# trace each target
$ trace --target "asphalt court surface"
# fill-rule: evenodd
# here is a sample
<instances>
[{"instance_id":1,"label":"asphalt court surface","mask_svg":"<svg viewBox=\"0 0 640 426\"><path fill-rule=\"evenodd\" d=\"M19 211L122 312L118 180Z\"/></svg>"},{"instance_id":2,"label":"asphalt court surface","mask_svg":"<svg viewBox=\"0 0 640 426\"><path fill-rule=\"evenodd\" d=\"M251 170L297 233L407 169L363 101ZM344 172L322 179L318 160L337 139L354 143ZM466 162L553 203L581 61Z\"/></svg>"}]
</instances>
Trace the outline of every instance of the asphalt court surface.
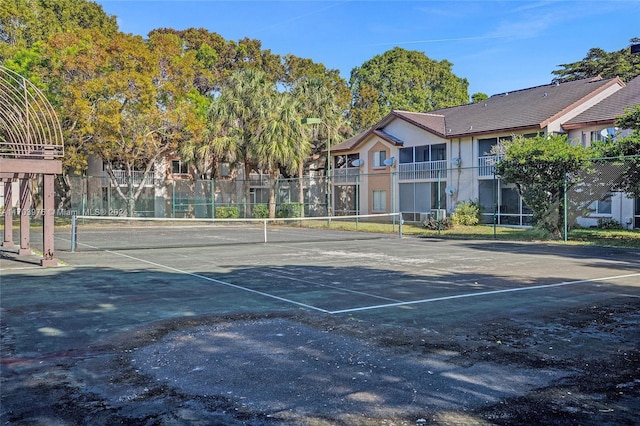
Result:
<instances>
[{"instance_id":1,"label":"asphalt court surface","mask_svg":"<svg viewBox=\"0 0 640 426\"><path fill-rule=\"evenodd\" d=\"M534 319L547 313L562 315L564 310L617 299L638 300L640 296L640 257L637 250L547 244L390 237L385 239L278 244L239 244L189 248L72 252L58 249L57 256L62 266L55 268L37 267L39 256L15 257L9 249L3 249L0 259L3 321L15 334L16 352L33 354L67 350L102 341L115 333L126 332L158 321L212 315L308 312L369 321L379 324L449 330L496 318Z\"/></svg>"},{"instance_id":2,"label":"asphalt court surface","mask_svg":"<svg viewBox=\"0 0 640 426\"><path fill-rule=\"evenodd\" d=\"M64 249L66 233L56 240L59 268L40 268L38 256L16 257L9 247L0 249L3 387L13 390L5 404L15 416L32 419L39 411L28 407L39 405L48 413L57 405L47 399L63 398L70 414L96 415L95 403L111 408L103 411L141 420L158 415L158 403L171 420L180 415L184 403L195 404L199 395L227 395L236 408L248 403L256 412L293 417L293 424L305 424L306 414L336 420L335 424L361 424L365 418L421 417L434 410L465 411L530 392L569 375L572 368L525 367L487 358L459 361L461 344L471 339L466 354L472 352L479 335L495 342L492 327L504 331L504 324L533 324L521 342L528 344L542 334L546 337L532 350L564 351L571 359L575 355L564 334L557 334L557 323L541 329L545 317L556 318L597 305L636 306L640 298L640 256L638 250L548 244L385 237L377 239L283 243L226 244L196 247L69 252ZM588 353L631 347L637 340L633 317L626 316L617 335L607 329L594 335L577 331L569 338ZM394 342L389 350L368 340L355 340L343 331L358 326L360 330L375 325L371 335L387 337L400 346L444 336L456 342L448 350L399 354ZM160 382L187 395L183 400L158 389ZM37 398L32 397L35 382L46 383ZM196 410L200 419L207 418L207 405ZM618 407L634 411L625 399ZM64 396L50 393L55 389L65 389ZM362 416L341 422L342 416ZM254 387L257 378L265 385Z\"/></svg>"},{"instance_id":3,"label":"asphalt court surface","mask_svg":"<svg viewBox=\"0 0 640 426\"><path fill-rule=\"evenodd\" d=\"M103 276L135 287L138 281L143 285L153 281L170 282L187 290L195 285L204 286L215 293L212 309L218 309L215 302L224 294L228 299L223 309L234 310L234 296L243 303L237 305L240 309L248 298L265 309L303 308L325 313L340 314L373 311L419 310L428 304L462 304L466 306L494 301L545 300L552 294L559 299L607 293L639 295L640 259L636 250L548 244L483 241L462 241L406 237L402 239L391 237L370 240L316 241L305 243L259 243L175 248L86 251L71 252L67 249L57 250L57 256L64 265L56 270L39 271L27 261L3 260L3 282L8 283L24 274L54 276L59 285L72 269L91 272L91 281L98 284ZM68 235L64 234L56 241L57 247L68 247ZM14 258L8 250L4 257Z\"/></svg>"}]
</instances>

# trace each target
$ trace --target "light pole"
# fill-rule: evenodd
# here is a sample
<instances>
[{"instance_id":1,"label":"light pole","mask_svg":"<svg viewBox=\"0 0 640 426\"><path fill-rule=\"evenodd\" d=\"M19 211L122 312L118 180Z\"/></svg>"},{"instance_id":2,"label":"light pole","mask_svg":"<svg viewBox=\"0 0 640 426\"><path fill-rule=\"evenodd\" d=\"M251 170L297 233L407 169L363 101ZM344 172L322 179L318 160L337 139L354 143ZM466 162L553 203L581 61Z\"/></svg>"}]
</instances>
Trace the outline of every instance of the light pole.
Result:
<instances>
[{"instance_id":1,"label":"light pole","mask_svg":"<svg viewBox=\"0 0 640 426\"><path fill-rule=\"evenodd\" d=\"M333 212L332 205L333 202L332 197L331 164L332 160L331 155L331 146L330 129L328 125L319 118L303 118L301 121L302 124L321 124L325 126L327 131L327 182L328 180L327 193L328 200L327 204L328 212L328 216L331 217Z\"/></svg>"}]
</instances>

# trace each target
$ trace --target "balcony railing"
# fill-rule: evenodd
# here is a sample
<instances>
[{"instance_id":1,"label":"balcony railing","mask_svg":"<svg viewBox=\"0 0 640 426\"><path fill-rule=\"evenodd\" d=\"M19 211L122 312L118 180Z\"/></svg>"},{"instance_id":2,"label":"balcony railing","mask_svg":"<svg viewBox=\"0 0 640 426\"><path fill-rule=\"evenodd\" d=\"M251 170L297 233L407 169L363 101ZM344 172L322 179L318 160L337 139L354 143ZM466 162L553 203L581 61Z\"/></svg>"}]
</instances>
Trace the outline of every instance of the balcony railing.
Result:
<instances>
[{"instance_id":1,"label":"balcony railing","mask_svg":"<svg viewBox=\"0 0 640 426\"><path fill-rule=\"evenodd\" d=\"M357 167L348 167L344 168L336 168L332 170L332 180L334 185L339 184L356 184L358 181L358 177L360 173L360 169Z\"/></svg>"},{"instance_id":2,"label":"balcony railing","mask_svg":"<svg viewBox=\"0 0 640 426\"><path fill-rule=\"evenodd\" d=\"M445 179L447 176L447 160L439 160L437 161L410 163L403 163L399 164L399 181L414 180L428 180Z\"/></svg>"},{"instance_id":3,"label":"balcony railing","mask_svg":"<svg viewBox=\"0 0 640 426\"><path fill-rule=\"evenodd\" d=\"M492 155L488 156L480 156L478 159L478 177L494 177L495 171L495 164L500 160L501 156L497 155Z\"/></svg>"},{"instance_id":4,"label":"balcony railing","mask_svg":"<svg viewBox=\"0 0 640 426\"><path fill-rule=\"evenodd\" d=\"M127 186L131 183L133 186L137 186L144 180L144 186L154 186L153 174L145 176L144 172L140 171L133 171L131 177L132 178L127 177L125 170L113 170L116 181L119 186Z\"/></svg>"},{"instance_id":5,"label":"balcony railing","mask_svg":"<svg viewBox=\"0 0 640 426\"><path fill-rule=\"evenodd\" d=\"M263 187L268 188L269 186L270 178L268 174L258 173L250 173L249 177L250 183L250 187Z\"/></svg>"}]
</instances>

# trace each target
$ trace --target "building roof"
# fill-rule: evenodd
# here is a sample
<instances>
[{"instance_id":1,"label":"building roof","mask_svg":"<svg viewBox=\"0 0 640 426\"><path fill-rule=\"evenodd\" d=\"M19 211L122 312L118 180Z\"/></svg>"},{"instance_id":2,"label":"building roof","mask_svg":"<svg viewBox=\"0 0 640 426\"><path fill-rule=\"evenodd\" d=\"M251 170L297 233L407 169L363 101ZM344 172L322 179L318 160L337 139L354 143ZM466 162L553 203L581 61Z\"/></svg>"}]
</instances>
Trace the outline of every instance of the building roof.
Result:
<instances>
[{"instance_id":1,"label":"building roof","mask_svg":"<svg viewBox=\"0 0 640 426\"><path fill-rule=\"evenodd\" d=\"M597 77L556 84L551 84L495 95L481 102L438 110L431 112L445 115L446 136L450 138L502 131L509 131L533 127L542 129L549 123L580 103L584 102L595 96L612 85L625 86L619 78L607 79Z\"/></svg>"},{"instance_id":2,"label":"building roof","mask_svg":"<svg viewBox=\"0 0 640 426\"><path fill-rule=\"evenodd\" d=\"M578 128L590 124L613 124L616 117L624 114L626 109L631 106L640 104L640 76L628 82L624 88L618 91L592 107L563 124L564 129Z\"/></svg>"},{"instance_id":3,"label":"building roof","mask_svg":"<svg viewBox=\"0 0 640 426\"><path fill-rule=\"evenodd\" d=\"M448 139L501 132L513 132L522 129L543 129L550 123L613 86L619 86L620 90L567 122L570 123L582 123L600 116L614 117L623 112L624 107L638 102L640 90L640 76L626 86L618 77L609 79L592 78L560 83L555 83L494 95L481 102L440 109L426 113L422 113L394 110L371 128L333 147L337 151L352 150L374 134L395 145L403 145L402 141L385 132L384 128L393 120L400 119L435 135Z\"/></svg>"}]
</instances>

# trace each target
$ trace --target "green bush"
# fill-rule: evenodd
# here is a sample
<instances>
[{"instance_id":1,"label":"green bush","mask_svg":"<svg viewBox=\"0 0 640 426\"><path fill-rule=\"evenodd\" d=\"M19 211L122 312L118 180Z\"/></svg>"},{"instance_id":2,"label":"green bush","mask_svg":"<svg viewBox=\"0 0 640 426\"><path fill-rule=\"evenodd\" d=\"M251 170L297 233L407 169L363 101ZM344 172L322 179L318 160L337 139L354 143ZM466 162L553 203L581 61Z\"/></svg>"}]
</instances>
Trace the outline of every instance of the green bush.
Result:
<instances>
[{"instance_id":1,"label":"green bush","mask_svg":"<svg viewBox=\"0 0 640 426\"><path fill-rule=\"evenodd\" d=\"M238 207L230 206L222 206L220 207L216 207L215 212L215 218L223 219L232 218L239 218L240 214L239 208Z\"/></svg>"},{"instance_id":2,"label":"green bush","mask_svg":"<svg viewBox=\"0 0 640 426\"><path fill-rule=\"evenodd\" d=\"M256 218L268 218L269 212L268 205L266 204L255 204L252 209L253 217Z\"/></svg>"},{"instance_id":3,"label":"green bush","mask_svg":"<svg viewBox=\"0 0 640 426\"><path fill-rule=\"evenodd\" d=\"M288 218L303 217L304 205L303 203L293 202L288 203L284 203L279 206L277 212L277 217L282 218Z\"/></svg>"},{"instance_id":4,"label":"green bush","mask_svg":"<svg viewBox=\"0 0 640 426\"><path fill-rule=\"evenodd\" d=\"M612 218L599 218L598 221L597 227L600 229L607 229L618 230L623 229L623 226L616 220Z\"/></svg>"},{"instance_id":5,"label":"green bush","mask_svg":"<svg viewBox=\"0 0 640 426\"><path fill-rule=\"evenodd\" d=\"M457 204L454 212L451 219L453 224L460 225L477 225L480 221L481 210L480 205L478 201L462 201Z\"/></svg>"}]
</instances>

